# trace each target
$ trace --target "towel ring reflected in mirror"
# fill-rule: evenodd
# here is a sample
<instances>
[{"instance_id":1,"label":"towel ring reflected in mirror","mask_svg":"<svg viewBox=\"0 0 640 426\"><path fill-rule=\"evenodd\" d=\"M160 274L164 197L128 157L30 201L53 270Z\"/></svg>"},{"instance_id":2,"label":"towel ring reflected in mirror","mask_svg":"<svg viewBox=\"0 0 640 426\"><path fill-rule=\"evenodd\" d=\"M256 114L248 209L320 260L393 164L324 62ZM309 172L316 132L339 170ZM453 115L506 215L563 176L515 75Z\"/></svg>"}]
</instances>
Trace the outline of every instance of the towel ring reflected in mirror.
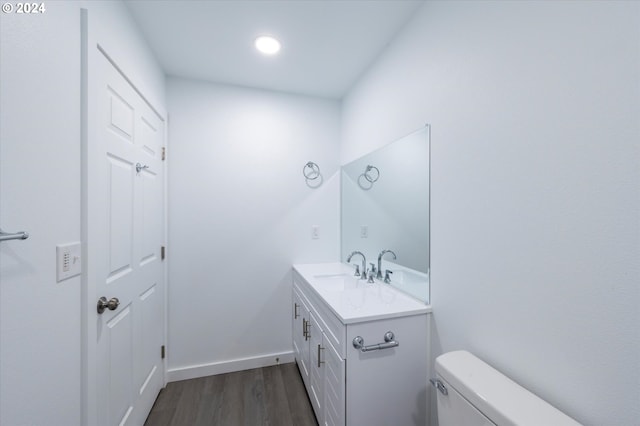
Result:
<instances>
[{"instance_id":1,"label":"towel ring reflected in mirror","mask_svg":"<svg viewBox=\"0 0 640 426\"><path fill-rule=\"evenodd\" d=\"M376 167L371 165L367 165L365 172L363 174L366 180L372 183L376 182L379 179L380 175L379 169Z\"/></svg>"},{"instance_id":2,"label":"towel ring reflected in mirror","mask_svg":"<svg viewBox=\"0 0 640 426\"><path fill-rule=\"evenodd\" d=\"M320 175L320 171L319 166L315 163L311 161L308 161L303 168L303 174L306 180L313 180L317 179Z\"/></svg>"}]
</instances>

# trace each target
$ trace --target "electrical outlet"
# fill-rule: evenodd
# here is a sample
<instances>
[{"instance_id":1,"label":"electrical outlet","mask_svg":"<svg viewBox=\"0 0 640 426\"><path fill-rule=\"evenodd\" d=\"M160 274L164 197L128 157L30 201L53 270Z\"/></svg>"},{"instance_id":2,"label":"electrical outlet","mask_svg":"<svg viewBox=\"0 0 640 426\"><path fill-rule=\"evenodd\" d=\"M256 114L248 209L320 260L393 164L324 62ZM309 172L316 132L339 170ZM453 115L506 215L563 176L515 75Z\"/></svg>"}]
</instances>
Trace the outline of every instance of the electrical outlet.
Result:
<instances>
[{"instance_id":1,"label":"electrical outlet","mask_svg":"<svg viewBox=\"0 0 640 426\"><path fill-rule=\"evenodd\" d=\"M81 245L78 241L77 243L73 243L58 245L56 247L57 278L57 283L80 274L82 270Z\"/></svg>"},{"instance_id":2,"label":"electrical outlet","mask_svg":"<svg viewBox=\"0 0 640 426\"><path fill-rule=\"evenodd\" d=\"M361 225L360 233L360 237L363 238L368 238L368 226L366 225Z\"/></svg>"},{"instance_id":3,"label":"electrical outlet","mask_svg":"<svg viewBox=\"0 0 640 426\"><path fill-rule=\"evenodd\" d=\"M319 239L319 225L312 225L312 230L311 235L312 239Z\"/></svg>"}]
</instances>

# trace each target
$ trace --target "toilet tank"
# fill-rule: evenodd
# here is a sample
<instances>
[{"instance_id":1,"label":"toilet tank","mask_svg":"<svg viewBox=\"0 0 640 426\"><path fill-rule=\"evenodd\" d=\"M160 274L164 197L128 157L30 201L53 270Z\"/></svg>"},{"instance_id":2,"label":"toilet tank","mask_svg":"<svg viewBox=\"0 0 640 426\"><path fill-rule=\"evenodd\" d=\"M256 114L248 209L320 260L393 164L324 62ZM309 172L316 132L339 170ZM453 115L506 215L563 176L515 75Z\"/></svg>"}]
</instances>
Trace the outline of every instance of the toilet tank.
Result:
<instances>
[{"instance_id":1,"label":"toilet tank","mask_svg":"<svg viewBox=\"0 0 640 426\"><path fill-rule=\"evenodd\" d=\"M437 357L435 367L438 382L437 401L438 420L439 426L489 426L493 425L504 426L510 425L527 426L551 425L556 426L575 426L580 424L548 403L522 387L467 351L453 351Z\"/></svg>"}]
</instances>

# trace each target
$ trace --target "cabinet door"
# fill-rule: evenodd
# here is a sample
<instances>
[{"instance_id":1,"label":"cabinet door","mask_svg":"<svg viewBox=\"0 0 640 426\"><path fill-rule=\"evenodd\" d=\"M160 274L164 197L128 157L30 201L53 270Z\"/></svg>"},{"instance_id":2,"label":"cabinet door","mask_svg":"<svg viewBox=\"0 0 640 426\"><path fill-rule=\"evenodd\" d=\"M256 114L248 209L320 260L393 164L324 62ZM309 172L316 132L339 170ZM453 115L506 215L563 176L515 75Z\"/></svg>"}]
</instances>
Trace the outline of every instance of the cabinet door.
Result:
<instances>
[{"instance_id":1,"label":"cabinet door","mask_svg":"<svg viewBox=\"0 0 640 426\"><path fill-rule=\"evenodd\" d=\"M292 337L294 353L296 360L299 360L301 353L302 342L304 341L304 334L302 318L302 305L301 298L297 290L294 287L293 292L292 327Z\"/></svg>"},{"instance_id":2,"label":"cabinet door","mask_svg":"<svg viewBox=\"0 0 640 426\"><path fill-rule=\"evenodd\" d=\"M331 426L344 426L346 417L345 412L345 361L333 346L325 337L323 354L325 382L324 387L325 400L324 401L324 420L322 425Z\"/></svg>"},{"instance_id":3,"label":"cabinet door","mask_svg":"<svg viewBox=\"0 0 640 426\"><path fill-rule=\"evenodd\" d=\"M309 327L307 324L310 319L310 311L299 292L294 288L293 293L293 310L292 314L293 328L293 341L294 353L304 382L308 387L309 381L309 365L310 359L309 340L307 331Z\"/></svg>"},{"instance_id":4,"label":"cabinet door","mask_svg":"<svg viewBox=\"0 0 640 426\"><path fill-rule=\"evenodd\" d=\"M311 358L310 367L310 390L309 394L319 425L324 425L324 360L324 355L320 352L324 352L323 339L323 331L319 322L312 312L310 326L310 354Z\"/></svg>"}]
</instances>

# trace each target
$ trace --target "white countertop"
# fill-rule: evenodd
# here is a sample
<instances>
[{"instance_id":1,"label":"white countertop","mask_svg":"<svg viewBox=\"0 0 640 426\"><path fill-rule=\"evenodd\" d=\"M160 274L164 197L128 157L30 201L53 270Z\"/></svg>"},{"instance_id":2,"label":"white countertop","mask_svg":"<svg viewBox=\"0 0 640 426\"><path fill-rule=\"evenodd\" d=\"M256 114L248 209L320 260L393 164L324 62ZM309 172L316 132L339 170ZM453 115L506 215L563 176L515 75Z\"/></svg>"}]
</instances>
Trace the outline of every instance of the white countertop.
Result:
<instances>
[{"instance_id":1,"label":"white countertop","mask_svg":"<svg viewBox=\"0 0 640 426\"><path fill-rule=\"evenodd\" d=\"M424 314L431 312L431 306L409 296L387 284L377 281L372 284L353 276L353 268L349 268L345 263L334 263L302 264L293 265L294 270L298 272L310 285L313 291L322 299L344 324L404 316Z\"/></svg>"}]
</instances>

